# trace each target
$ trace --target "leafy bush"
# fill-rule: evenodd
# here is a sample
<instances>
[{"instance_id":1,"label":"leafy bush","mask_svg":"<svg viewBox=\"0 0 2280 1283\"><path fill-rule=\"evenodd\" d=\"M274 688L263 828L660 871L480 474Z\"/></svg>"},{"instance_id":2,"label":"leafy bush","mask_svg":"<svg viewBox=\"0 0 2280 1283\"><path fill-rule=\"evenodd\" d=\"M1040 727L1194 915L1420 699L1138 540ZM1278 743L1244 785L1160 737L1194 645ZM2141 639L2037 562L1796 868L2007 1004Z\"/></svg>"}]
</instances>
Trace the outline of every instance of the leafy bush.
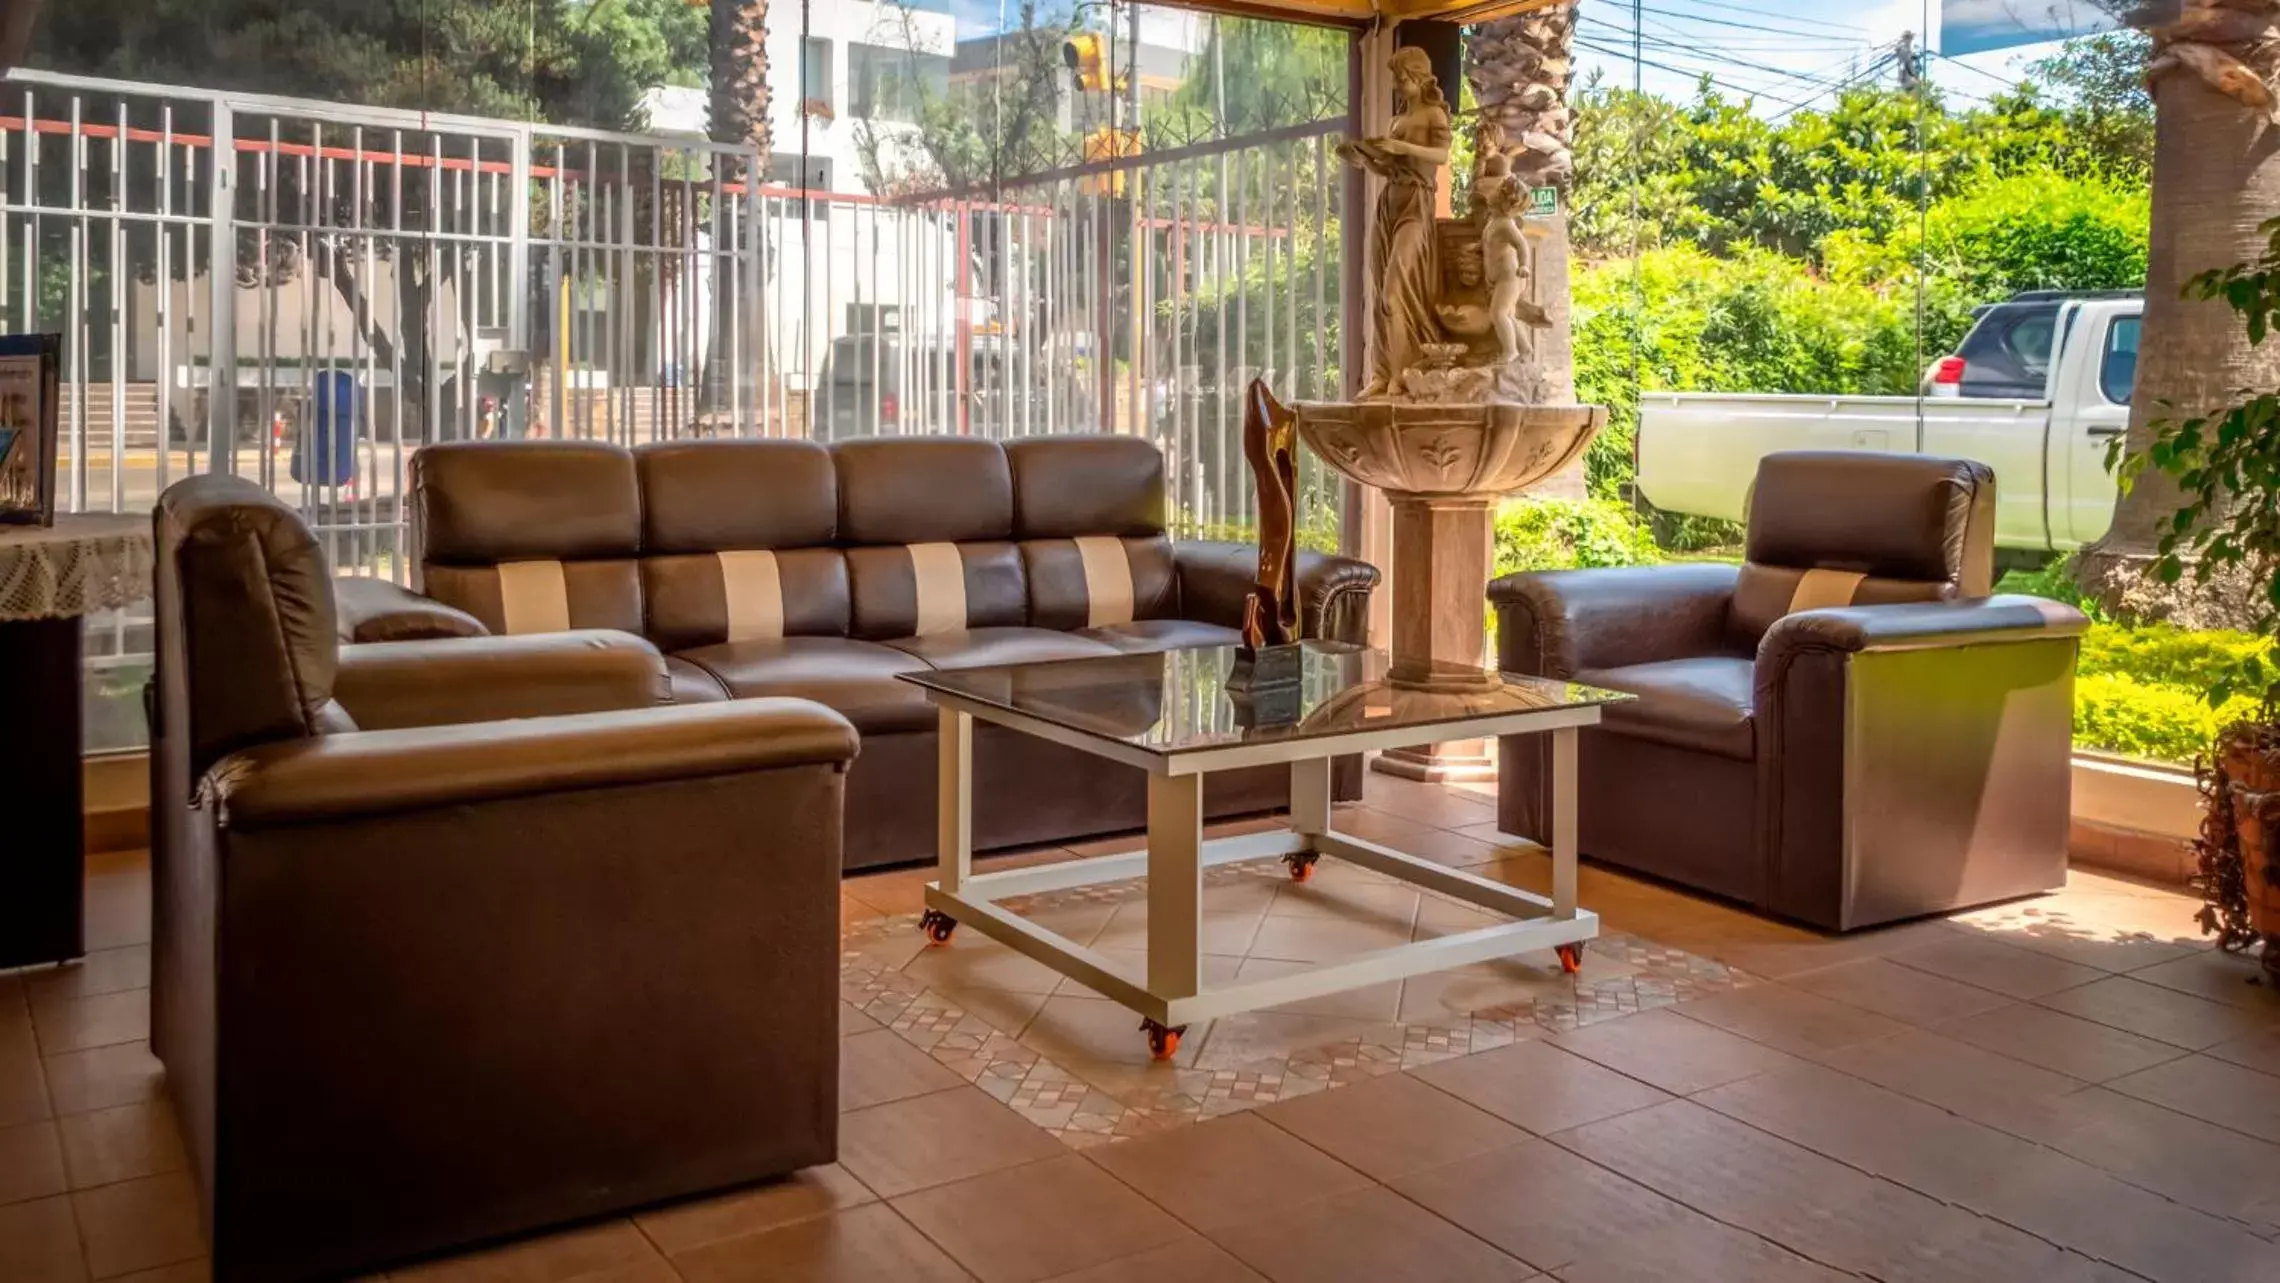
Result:
<instances>
[{"instance_id":1,"label":"leafy bush","mask_svg":"<svg viewBox=\"0 0 2280 1283\"><path fill-rule=\"evenodd\" d=\"M2196 685L2189 688L2143 681L2123 673L2083 671L2077 678L2074 734L2079 747L2171 762L2188 762L2209 749L2222 727L2255 714L2256 700L2237 696L2221 707L2211 708Z\"/></svg>"},{"instance_id":2,"label":"leafy bush","mask_svg":"<svg viewBox=\"0 0 2280 1283\"><path fill-rule=\"evenodd\" d=\"M1500 510L1495 521L1495 574L1552 569L1617 567L1653 564L1662 560L1650 530L1628 507L1608 500L1519 499Z\"/></svg>"}]
</instances>

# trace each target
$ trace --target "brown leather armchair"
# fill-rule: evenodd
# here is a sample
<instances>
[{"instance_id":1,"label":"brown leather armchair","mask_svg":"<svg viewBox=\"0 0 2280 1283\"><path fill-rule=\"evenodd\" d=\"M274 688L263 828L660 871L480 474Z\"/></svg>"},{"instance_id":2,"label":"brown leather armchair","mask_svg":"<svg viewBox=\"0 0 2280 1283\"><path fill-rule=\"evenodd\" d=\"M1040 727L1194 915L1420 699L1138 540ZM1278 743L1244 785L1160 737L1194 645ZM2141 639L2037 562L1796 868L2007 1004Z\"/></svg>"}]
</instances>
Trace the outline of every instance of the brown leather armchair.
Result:
<instances>
[{"instance_id":1,"label":"brown leather armchair","mask_svg":"<svg viewBox=\"0 0 2280 1283\"><path fill-rule=\"evenodd\" d=\"M2054 601L1991 595L1995 482L1980 463L1907 456L1799 452L1765 458L1755 485L1745 565L1693 565L1512 575L1493 584L1502 668L1633 693L1580 741L1580 846L1588 857L1730 897L1778 915L1840 932L2055 889L2064 884L2069 823L2072 684L2083 615ZM1501 743L1500 826L1510 833L1548 841L1550 761L1536 736Z\"/></svg>"},{"instance_id":2,"label":"brown leather armchair","mask_svg":"<svg viewBox=\"0 0 2280 1283\"><path fill-rule=\"evenodd\" d=\"M670 708L663 659L647 642L618 632L341 646L329 571L311 534L277 499L242 479L204 475L169 488L157 507L159 668L154 687L154 1048L164 1061L200 1180L217 1278L271 1280L341 1276L485 1238L750 1181L832 1160L836 1141L837 905L843 773L857 746L847 719L807 700L770 699Z\"/></svg>"}]
</instances>

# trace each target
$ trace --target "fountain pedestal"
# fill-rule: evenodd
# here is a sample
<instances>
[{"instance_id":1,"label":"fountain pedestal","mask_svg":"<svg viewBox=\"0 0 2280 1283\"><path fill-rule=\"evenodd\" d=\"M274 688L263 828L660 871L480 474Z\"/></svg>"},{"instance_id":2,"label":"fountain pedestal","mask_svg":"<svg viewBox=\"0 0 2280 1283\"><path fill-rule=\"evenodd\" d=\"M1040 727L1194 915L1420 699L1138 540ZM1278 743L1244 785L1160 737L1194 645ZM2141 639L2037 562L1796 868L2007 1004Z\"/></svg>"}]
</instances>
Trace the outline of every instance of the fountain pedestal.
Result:
<instances>
[{"instance_id":1,"label":"fountain pedestal","mask_svg":"<svg viewBox=\"0 0 2280 1283\"><path fill-rule=\"evenodd\" d=\"M1576 460L1607 419L1604 407L1392 402L1302 403L1296 409L1301 437L1328 465L1349 479L1384 491L1393 509L1391 683L1425 689L1473 681L1430 672L1434 662L1479 672L1490 666L1486 652L1486 592L1493 564L1494 508L1502 497L1553 475ZM1375 769L1402 777L1437 782L1492 780L1495 772L1485 742L1474 740L1380 754Z\"/></svg>"}]
</instances>

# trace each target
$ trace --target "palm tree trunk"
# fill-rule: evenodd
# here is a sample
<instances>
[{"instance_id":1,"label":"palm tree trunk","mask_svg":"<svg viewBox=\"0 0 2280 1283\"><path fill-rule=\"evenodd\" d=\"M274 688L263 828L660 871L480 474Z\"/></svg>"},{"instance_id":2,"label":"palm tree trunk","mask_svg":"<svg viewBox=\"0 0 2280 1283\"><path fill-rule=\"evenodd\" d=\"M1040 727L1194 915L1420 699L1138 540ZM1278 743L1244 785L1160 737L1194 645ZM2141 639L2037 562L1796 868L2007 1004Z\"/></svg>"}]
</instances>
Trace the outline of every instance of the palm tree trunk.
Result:
<instances>
[{"instance_id":1,"label":"palm tree trunk","mask_svg":"<svg viewBox=\"0 0 2280 1283\"><path fill-rule=\"evenodd\" d=\"M742 182L750 192L765 181L772 145L769 72L766 55L768 0L713 0L709 21L710 81L708 129L716 142L755 147L757 154L751 173L724 175L729 183ZM742 364L757 375L760 335L735 324L735 312L740 302L749 316L756 311L743 293L737 256L726 252L726 247L737 247L741 253L760 253L759 245L739 245L735 220L716 207L706 221L712 229L713 265L704 370L699 388L700 412L715 418L732 408L731 384L739 353L732 351L732 336L742 333L747 354Z\"/></svg>"},{"instance_id":2,"label":"palm tree trunk","mask_svg":"<svg viewBox=\"0 0 2280 1283\"><path fill-rule=\"evenodd\" d=\"M2268 388L2280 382L2280 345L2251 346L2241 319L2224 302L2187 300L2182 293L2185 283L2201 272L2252 260L2265 245L2258 226L2280 209L2280 127L2184 68L2158 75L2154 84L2157 118L2148 275L2140 358L2127 443L2133 455L2148 449L2156 423L2207 415L2231 404L2240 388ZM2237 625L2245 616L2242 583L2164 587L2146 574L2160 538L2182 503L2173 479L2149 467L2118 500L2109 534L2081 554L2075 573L2085 590L2111 608L2132 616L2168 619L2186 626Z\"/></svg>"},{"instance_id":3,"label":"palm tree trunk","mask_svg":"<svg viewBox=\"0 0 2280 1283\"><path fill-rule=\"evenodd\" d=\"M1561 193L1561 209L1554 218L1529 220L1529 233L1534 246L1533 300L1550 319L1521 363L1524 386L1534 386L1548 403L1571 403L1575 400L1568 221L1565 205L1574 170L1570 92L1577 4L1570 0L1538 10L1477 25L1468 32L1468 74L1484 120L1500 127L1515 178L1529 187L1551 186ZM1580 498L1585 488L1583 464L1579 464L1536 488L1535 493Z\"/></svg>"}]
</instances>

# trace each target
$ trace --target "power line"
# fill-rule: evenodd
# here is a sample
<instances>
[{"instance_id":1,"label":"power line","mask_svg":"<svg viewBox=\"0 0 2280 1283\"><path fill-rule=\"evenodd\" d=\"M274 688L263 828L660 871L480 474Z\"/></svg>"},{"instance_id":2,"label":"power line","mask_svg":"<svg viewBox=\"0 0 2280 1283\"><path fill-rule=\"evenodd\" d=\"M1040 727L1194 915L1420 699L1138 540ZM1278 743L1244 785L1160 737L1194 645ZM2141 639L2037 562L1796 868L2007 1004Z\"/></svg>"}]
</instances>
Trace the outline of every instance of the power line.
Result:
<instances>
[{"instance_id":1,"label":"power line","mask_svg":"<svg viewBox=\"0 0 2280 1283\"><path fill-rule=\"evenodd\" d=\"M1808 24L1838 31L1866 34L1866 29L1850 24L1834 23L1803 15L1784 14L1780 16L1790 21ZM1698 8L1738 13L1750 16L1763 16L1760 9L1712 0L1691 0ZM1644 13L1667 13L1668 11L1633 5Z\"/></svg>"},{"instance_id":2,"label":"power line","mask_svg":"<svg viewBox=\"0 0 2280 1283\"><path fill-rule=\"evenodd\" d=\"M1706 80L1752 98L1761 98L1796 109L1804 107L1811 101L1799 102L1721 79L1714 73L1680 67L1637 56L1636 52L1614 49L1579 39L1575 42L1581 47L1617 59L1629 58L1641 66L1653 68L1699 80Z\"/></svg>"}]
</instances>

